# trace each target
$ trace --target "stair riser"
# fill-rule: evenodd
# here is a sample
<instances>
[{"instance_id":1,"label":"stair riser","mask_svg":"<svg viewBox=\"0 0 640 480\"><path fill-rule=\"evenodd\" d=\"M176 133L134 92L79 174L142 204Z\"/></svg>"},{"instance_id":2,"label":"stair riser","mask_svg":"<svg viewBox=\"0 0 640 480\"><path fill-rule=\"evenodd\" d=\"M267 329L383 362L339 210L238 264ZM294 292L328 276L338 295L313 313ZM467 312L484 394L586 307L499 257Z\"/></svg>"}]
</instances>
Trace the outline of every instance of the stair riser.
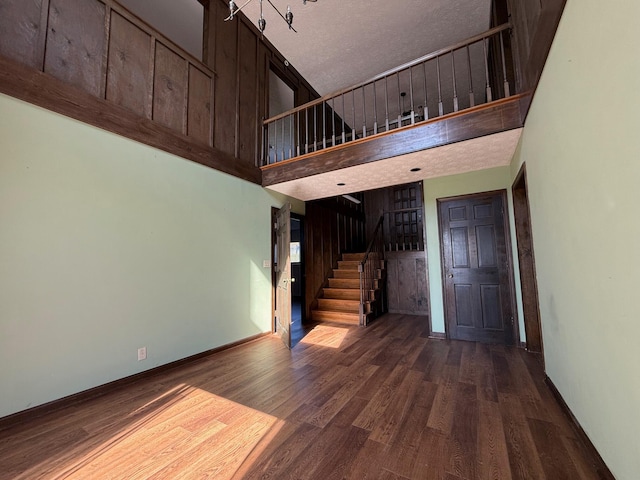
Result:
<instances>
[{"instance_id":1,"label":"stair riser","mask_svg":"<svg viewBox=\"0 0 640 480\"><path fill-rule=\"evenodd\" d=\"M338 261L338 268L342 270L358 270L360 263L361 262L355 261Z\"/></svg>"},{"instance_id":2,"label":"stair riser","mask_svg":"<svg viewBox=\"0 0 640 480\"><path fill-rule=\"evenodd\" d=\"M358 289L360 288L359 279L353 279L331 278L327 281L329 281L329 287L334 288L345 288Z\"/></svg>"},{"instance_id":3,"label":"stair riser","mask_svg":"<svg viewBox=\"0 0 640 480\"><path fill-rule=\"evenodd\" d=\"M327 288L323 290L324 298L338 299L349 300L360 300L360 294L359 290L349 289L335 289Z\"/></svg>"},{"instance_id":4,"label":"stair riser","mask_svg":"<svg viewBox=\"0 0 640 480\"><path fill-rule=\"evenodd\" d=\"M341 270L337 269L339 270L333 270L333 277L336 278L342 278L359 279L360 273L356 270Z\"/></svg>"},{"instance_id":5,"label":"stair riser","mask_svg":"<svg viewBox=\"0 0 640 480\"><path fill-rule=\"evenodd\" d=\"M360 305L359 301L353 300L324 299L323 299L318 299L318 310L336 311L350 313L359 313Z\"/></svg>"},{"instance_id":6,"label":"stair riser","mask_svg":"<svg viewBox=\"0 0 640 480\"><path fill-rule=\"evenodd\" d=\"M312 319L315 321L324 321L344 324L353 325L359 325L359 314L354 314L339 312L333 312L318 310L312 311Z\"/></svg>"},{"instance_id":7,"label":"stair riser","mask_svg":"<svg viewBox=\"0 0 640 480\"><path fill-rule=\"evenodd\" d=\"M350 254L344 253L346 254L342 254L342 260L345 261L354 261L361 262L364 257L364 253L348 253Z\"/></svg>"}]
</instances>

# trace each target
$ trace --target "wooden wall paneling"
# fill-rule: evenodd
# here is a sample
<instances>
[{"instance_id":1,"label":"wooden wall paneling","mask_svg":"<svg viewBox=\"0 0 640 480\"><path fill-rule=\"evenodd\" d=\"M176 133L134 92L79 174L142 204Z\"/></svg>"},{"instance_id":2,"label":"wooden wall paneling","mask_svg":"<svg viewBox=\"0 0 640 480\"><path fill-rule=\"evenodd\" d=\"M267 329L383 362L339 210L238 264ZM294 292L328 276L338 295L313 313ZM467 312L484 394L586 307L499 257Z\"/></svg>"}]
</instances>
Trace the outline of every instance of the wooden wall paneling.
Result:
<instances>
[{"instance_id":1,"label":"wooden wall paneling","mask_svg":"<svg viewBox=\"0 0 640 480\"><path fill-rule=\"evenodd\" d=\"M390 313L398 313L418 315L429 315L428 301L427 270L425 251L400 251L398 252L386 252L385 257L387 268L388 307Z\"/></svg>"},{"instance_id":2,"label":"wooden wall paneling","mask_svg":"<svg viewBox=\"0 0 640 480\"><path fill-rule=\"evenodd\" d=\"M212 128L213 79L192 64L189 64L188 110L187 125L187 136L211 146L213 145Z\"/></svg>"},{"instance_id":3,"label":"wooden wall paneling","mask_svg":"<svg viewBox=\"0 0 640 480\"><path fill-rule=\"evenodd\" d=\"M44 40L46 35L49 0L2 0L0 4L0 54L39 70L43 70L44 54Z\"/></svg>"},{"instance_id":4,"label":"wooden wall paneling","mask_svg":"<svg viewBox=\"0 0 640 480\"><path fill-rule=\"evenodd\" d=\"M152 73L150 65L153 61L152 50L152 39L150 35L116 12L112 11L109 46L106 93L106 99L112 102L148 119L152 117Z\"/></svg>"},{"instance_id":5,"label":"wooden wall paneling","mask_svg":"<svg viewBox=\"0 0 640 480\"><path fill-rule=\"evenodd\" d=\"M238 120L237 115L237 57L238 27L240 21L223 22L225 17L223 12L222 3L218 1L211 1L211 7L215 4L216 8L210 8L209 28L214 30L210 34L215 36L214 51L208 54L214 56L214 69L217 75L215 86L215 111L214 146L227 153L236 156L236 129Z\"/></svg>"},{"instance_id":6,"label":"wooden wall paneling","mask_svg":"<svg viewBox=\"0 0 640 480\"><path fill-rule=\"evenodd\" d=\"M161 43L156 41L155 56L153 107L153 120L176 131L186 134L187 95L188 81L188 65L185 59Z\"/></svg>"},{"instance_id":7,"label":"wooden wall paneling","mask_svg":"<svg viewBox=\"0 0 640 480\"><path fill-rule=\"evenodd\" d=\"M270 66L270 53L263 42L258 42L258 61L257 70L258 76L256 88L256 96L257 98L256 111L258 126L258 131L256 139L256 161L255 165L258 166L262 164L262 158L265 148L263 121L268 117L268 93L269 89L268 82L268 74Z\"/></svg>"},{"instance_id":8,"label":"wooden wall paneling","mask_svg":"<svg viewBox=\"0 0 640 480\"><path fill-rule=\"evenodd\" d=\"M239 46L238 53L238 144L237 156L240 160L254 165L257 157L256 145L258 126L256 110L258 99L256 88L258 80L258 38L244 21L239 21L238 26L239 30L238 35Z\"/></svg>"},{"instance_id":9,"label":"wooden wall paneling","mask_svg":"<svg viewBox=\"0 0 640 480\"><path fill-rule=\"evenodd\" d=\"M102 96L104 56L106 52L105 24L106 12L105 4L96 0L51 0L47 36L44 71L51 75L98 97Z\"/></svg>"}]
</instances>

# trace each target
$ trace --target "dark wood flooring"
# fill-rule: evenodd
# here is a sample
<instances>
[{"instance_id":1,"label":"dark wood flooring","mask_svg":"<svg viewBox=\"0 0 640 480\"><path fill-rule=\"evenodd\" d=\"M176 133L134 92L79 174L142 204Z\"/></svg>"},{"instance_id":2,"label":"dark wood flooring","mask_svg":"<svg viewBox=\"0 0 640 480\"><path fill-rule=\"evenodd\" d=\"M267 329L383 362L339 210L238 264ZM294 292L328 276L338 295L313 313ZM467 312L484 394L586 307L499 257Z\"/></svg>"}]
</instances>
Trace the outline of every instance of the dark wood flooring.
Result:
<instances>
[{"instance_id":1,"label":"dark wood flooring","mask_svg":"<svg viewBox=\"0 0 640 480\"><path fill-rule=\"evenodd\" d=\"M276 337L269 336L163 373L97 398L0 431L0 479L174 479L187 478L244 479L458 479L598 479L595 467L545 383L539 358L520 349L465 342L451 342L427 338L428 324L425 317L385 315L366 328L317 325L290 353Z\"/></svg>"}]
</instances>

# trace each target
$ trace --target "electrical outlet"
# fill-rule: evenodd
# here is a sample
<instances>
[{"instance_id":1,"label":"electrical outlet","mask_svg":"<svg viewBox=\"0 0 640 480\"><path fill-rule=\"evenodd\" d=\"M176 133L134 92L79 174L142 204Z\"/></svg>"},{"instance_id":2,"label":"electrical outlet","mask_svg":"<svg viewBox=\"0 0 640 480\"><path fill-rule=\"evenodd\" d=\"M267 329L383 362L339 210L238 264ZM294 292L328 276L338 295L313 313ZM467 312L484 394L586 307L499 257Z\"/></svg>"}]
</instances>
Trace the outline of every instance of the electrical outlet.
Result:
<instances>
[{"instance_id":1,"label":"electrical outlet","mask_svg":"<svg viewBox=\"0 0 640 480\"><path fill-rule=\"evenodd\" d=\"M138 361L141 361L146 359L147 357L147 351L146 347L142 347L138 349L137 353L138 357Z\"/></svg>"}]
</instances>

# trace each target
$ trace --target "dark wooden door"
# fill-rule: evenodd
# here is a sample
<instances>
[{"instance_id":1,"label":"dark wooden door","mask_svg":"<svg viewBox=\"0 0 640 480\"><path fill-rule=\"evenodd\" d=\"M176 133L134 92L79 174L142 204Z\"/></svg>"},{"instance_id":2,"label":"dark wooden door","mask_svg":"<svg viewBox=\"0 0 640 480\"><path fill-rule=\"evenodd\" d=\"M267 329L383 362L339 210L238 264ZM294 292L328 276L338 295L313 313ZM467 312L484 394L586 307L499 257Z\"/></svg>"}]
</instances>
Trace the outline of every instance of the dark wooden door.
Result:
<instances>
[{"instance_id":1,"label":"dark wooden door","mask_svg":"<svg viewBox=\"0 0 640 480\"><path fill-rule=\"evenodd\" d=\"M291 232L290 227L291 205L288 203L278 211L276 218L276 249L277 251L275 269L276 291L276 302L275 316L276 332L280 337L287 348L291 349L291 333L290 329L291 321L291 274L290 251L290 238Z\"/></svg>"},{"instance_id":2,"label":"dark wooden door","mask_svg":"<svg viewBox=\"0 0 640 480\"><path fill-rule=\"evenodd\" d=\"M449 338L455 339L508 344L514 344L514 328L507 232L504 219L505 191L500 191L443 200L438 200L442 250L445 302L445 316Z\"/></svg>"}]
</instances>

